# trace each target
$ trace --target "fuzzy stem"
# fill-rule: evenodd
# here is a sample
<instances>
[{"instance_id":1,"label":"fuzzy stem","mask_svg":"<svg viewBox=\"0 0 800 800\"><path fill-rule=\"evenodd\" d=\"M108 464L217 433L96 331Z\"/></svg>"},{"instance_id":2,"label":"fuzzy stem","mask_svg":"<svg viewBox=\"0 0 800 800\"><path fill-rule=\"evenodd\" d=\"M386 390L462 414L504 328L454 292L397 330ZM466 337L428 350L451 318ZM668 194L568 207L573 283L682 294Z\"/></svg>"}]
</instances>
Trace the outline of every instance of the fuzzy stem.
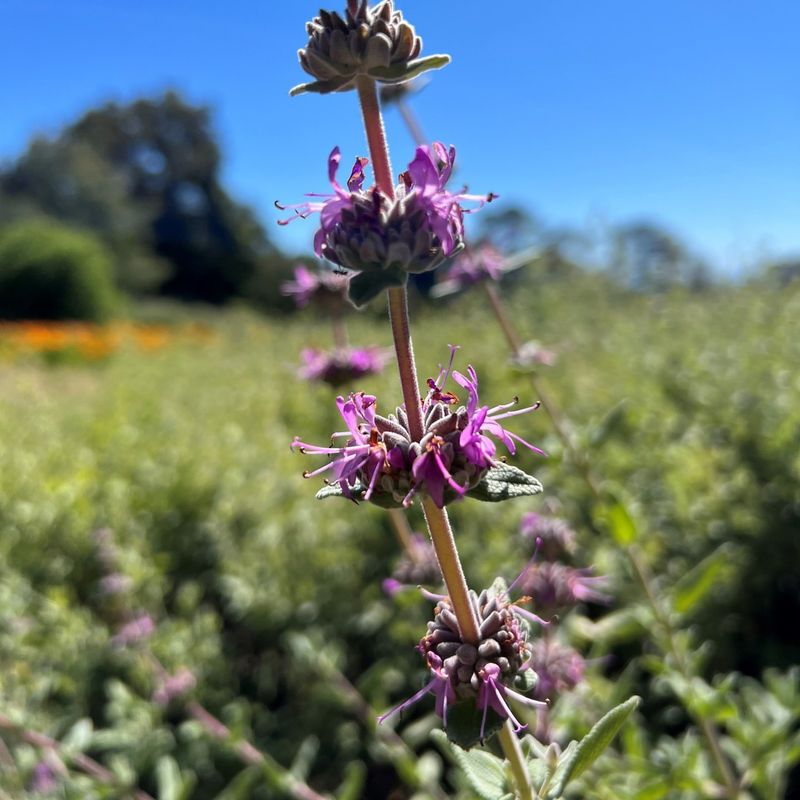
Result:
<instances>
[{"instance_id":1,"label":"fuzzy stem","mask_svg":"<svg viewBox=\"0 0 800 800\"><path fill-rule=\"evenodd\" d=\"M431 538L462 637L466 642L475 643L479 642L479 631L476 613L470 600L467 585L446 511L437 507L428 497L422 503ZM424 432L421 403L408 315L406 287L388 289L389 313L409 430L413 441L420 442ZM359 99L371 158L378 188L389 198L395 197L389 155L375 81L367 76L359 76L357 83Z\"/></svg>"},{"instance_id":2,"label":"fuzzy stem","mask_svg":"<svg viewBox=\"0 0 800 800\"><path fill-rule=\"evenodd\" d=\"M408 316L407 293L404 287L393 287L388 290L389 315L401 381L402 391L412 439L418 442L423 436L423 424L419 388ZM394 199L394 184L384 126L374 79L361 75L357 80L358 93L369 150L377 186L388 199Z\"/></svg>"},{"instance_id":3,"label":"fuzzy stem","mask_svg":"<svg viewBox=\"0 0 800 800\"><path fill-rule=\"evenodd\" d=\"M525 758L518 740L508 719L499 732L499 739L505 758L509 762L516 787L516 796L521 800L534 800L535 795L532 788Z\"/></svg>"},{"instance_id":4,"label":"fuzzy stem","mask_svg":"<svg viewBox=\"0 0 800 800\"><path fill-rule=\"evenodd\" d=\"M437 507L431 498L425 497L421 503L439 565L459 628L463 640L476 645L480 640L479 626L476 613L469 596L468 588L461 564L446 509Z\"/></svg>"}]
</instances>

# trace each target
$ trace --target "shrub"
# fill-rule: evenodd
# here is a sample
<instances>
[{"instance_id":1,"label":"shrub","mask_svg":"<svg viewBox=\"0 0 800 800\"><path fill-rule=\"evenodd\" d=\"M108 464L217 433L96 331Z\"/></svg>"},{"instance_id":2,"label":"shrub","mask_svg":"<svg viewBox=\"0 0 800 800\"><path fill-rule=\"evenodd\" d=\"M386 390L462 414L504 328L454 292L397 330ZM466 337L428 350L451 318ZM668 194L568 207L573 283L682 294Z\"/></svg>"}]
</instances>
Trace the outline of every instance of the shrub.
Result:
<instances>
[{"instance_id":1,"label":"shrub","mask_svg":"<svg viewBox=\"0 0 800 800\"><path fill-rule=\"evenodd\" d=\"M52 221L38 220L12 224L0 231L0 319L64 319L100 322L112 316L116 303L111 257L103 245L92 235L70 229Z\"/></svg>"}]
</instances>

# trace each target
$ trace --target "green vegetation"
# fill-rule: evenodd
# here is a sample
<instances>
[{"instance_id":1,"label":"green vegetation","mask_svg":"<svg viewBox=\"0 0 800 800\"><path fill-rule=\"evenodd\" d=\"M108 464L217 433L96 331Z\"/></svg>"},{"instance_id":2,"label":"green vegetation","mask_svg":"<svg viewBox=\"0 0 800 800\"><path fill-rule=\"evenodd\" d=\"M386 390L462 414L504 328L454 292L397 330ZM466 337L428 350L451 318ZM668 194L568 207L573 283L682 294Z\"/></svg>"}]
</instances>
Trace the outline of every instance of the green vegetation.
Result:
<instances>
[{"instance_id":1,"label":"green vegetation","mask_svg":"<svg viewBox=\"0 0 800 800\"><path fill-rule=\"evenodd\" d=\"M90 234L75 231L54 222L41 220L16 223L0 230L0 318L19 319L76 320L101 322L109 320L117 308L118 299L113 282L111 257L100 241Z\"/></svg>"},{"instance_id":2,"label":"green vegetation","mask_svg":"<svg viewBox=\"0 0 800 800\"><path fill-rule=\"evenodd\" d=\"M248 766L234 744L244 737L318 791L345 797L439 797L432 785L443 779L451 797L473 798L473 789L447 784L451 764L427 733L438 724L425 701L395 725L403 741L374 726L375 715L418 689L424 672L413 647L423 632L431 605L410 593L390 602L380 588L399 553L385 511L339 500L311 501L320 483L300 477L310 462L288 451L293 435L321 442L339 425L331 389L295 378L301 348L329 344L328 326L309 312L278 321L231 311L212 320L215 336L205 342L180 342L151 354L126 349L101 365L47 368L36 363L0 364L0 694L11 721L61 740L64 761L81 751L109 767L118 786L134 783L160 798L284 798L290 779L273 764ZM495 506L468 501L451 506L460 549L471 579L487 584L499 573L512 580L530 557L516 531L522 513L550 505L579 531L580 561L609 576L613 605L564 628L592 663L587 681L551 709L560 742L582 737L612 707L636 693L643 699L614 746L595 762L585 757L566 797L705 798L715 774L685 708L699 708L719 726L727 759L748 779L745 797L779 799L800 752L798 675L798 651L800 487L800 288L744 288L635 296L577 271L562 281L531 272L519 276L510 303L519 328L559 352L558 362L539 373L606 488L624 501L632 520L599 513L541 411L514 429L549 452L546 460L525 451L514 462L542 480L544 494ZM446 356L448 343L464 343L458 362L476 365L485 402L532 398L527 378L507 365L501 336L478 294L413 309L419 369L425 378ZM652 645L661 635L615 536L632 538L655 577L663 607L686 631L678 644L703 677L689 682ZM163 707L150 700L159 685L150 650L171 674L188 667L198 680L191 694L232 730L231 744L214 740L180 698ZM96 531L111 529L121 571L132 583L123 609L100 591L104 568ZM0 771L0 789L20 797L40 756L17 736L0 730L16 766ZM148 612L158 624L147 646L119 647L112 641L123 613ZM121 797L120 789L73 771L64 791L69 798ZM387 344L387 328L367 312L350 323L353 342ZM396 375L389 369L361 387L377 395L383 411L399 400Z\"/></svg>"}]
</instances>

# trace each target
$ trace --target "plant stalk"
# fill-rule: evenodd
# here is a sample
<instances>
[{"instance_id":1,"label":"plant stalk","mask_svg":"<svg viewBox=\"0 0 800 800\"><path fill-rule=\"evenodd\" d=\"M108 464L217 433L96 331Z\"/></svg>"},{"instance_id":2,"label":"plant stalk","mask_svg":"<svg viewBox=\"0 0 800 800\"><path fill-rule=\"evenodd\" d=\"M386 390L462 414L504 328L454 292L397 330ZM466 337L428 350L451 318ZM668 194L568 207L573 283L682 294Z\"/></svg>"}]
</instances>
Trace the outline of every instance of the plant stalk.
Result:
<instances>
[{"instance_id":1,"label":"plant stalk","mask_svg":"<svg viewBox=\"0 0 800 800\"><path fill-rule=\"evenodd\" d=\"M535 796L531 783L526 761L519 741L513 730L510 721L506 720L499 733L499 739L505 758L509 762L516 787L518 800L534 800Z\"/></svg>"},{"instance_id":2,"label":"plant stalk","mask_svg":"<svg viewBox=\"0 0 800 800\"><path fill-rule=\"evenodd\" d=\"M476 614L469 597L468 588L446 511L437 507L429 498L424 498L422 505L429 531L463 640L474 644L479 641L479 628ZM419 442L424 434L421 400L412 344L405 287L393 287L388 290L389 313L403 396L412 440ZM361 75L357 80L358 94L377 187L390 199L395 196L386 136L374 79Z\"/></svg>"}]
</instances>

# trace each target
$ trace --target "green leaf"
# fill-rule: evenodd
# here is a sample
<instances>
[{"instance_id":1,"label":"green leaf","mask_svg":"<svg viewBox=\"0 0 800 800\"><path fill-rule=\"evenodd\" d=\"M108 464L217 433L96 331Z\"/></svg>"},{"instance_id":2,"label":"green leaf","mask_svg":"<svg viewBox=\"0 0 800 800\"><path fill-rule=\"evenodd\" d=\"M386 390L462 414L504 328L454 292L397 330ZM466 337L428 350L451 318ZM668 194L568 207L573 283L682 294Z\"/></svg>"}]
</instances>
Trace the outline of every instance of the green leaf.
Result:
<instances>
[{"instance_id":1,"label":"green leaf","mask_svg":"<svg viewBox=\"0 0 800 800\"><path fill-rule=\"evenodd\" d=\"M384 508L401 508L403 503L396 500L390 493L377 491L371 496L369 502ZM316 499L326 499L330 497L345 497L341 488L338 483L327 485L318 491L315 496ZM351 493L353 500L357 502L362 500L367 488L357 482L351 489Z\"/></svg>"},{"instance_id":2,"label":"green leaf","mask_svg":"<svg viewBox=\"0 0 800 800\"><path fill-rule=\"evenodd\" d=\"M383 270L369 270L355 274L350 280L348 286L348 299L358 308L363 306L389 288L406 286L407 280L407 273L397 269L385 269Z\"/></svg>"},{"instance_id":3,"label":"green leaf","mask_svg":"<svg viewBox=\"0 0 800 800\"><path fill-rule=\"evenodd\" d=\"M673 590L673 607L679 613L686 613L699 603L730 569L731 563L732 548L725 543L689 571L675 586Z\"/></svg>"},{"instance_id":4,"label":"green leaf","mask_svg":"<svg viewBox=\"0 0 800 800\"><path fill-rule=\"evenodd\" d=\"M61 745L64 751L70 754L77 754L85 752L89 747L92 741L93 725L92 721L87 718L82 718L73 725L62 740Z\"/></svg>"},{"instance_id":5,"label":"green leaf","mask_svg":"<svg viewBox=\"0 0 800 800\"><path fill-rule=\"evenodd\" d=\"M165 755L158 760L156 767L156 775L158 790L158 796L159 800L178 800L182 783L180 771L177 763L171 756Z\"/></svg>"},{"instance_id":6,"label":"green leaf","mask_svg":"<svg viewBox=\"0 0 800 800\"><path fill-rule=\"evenodd\" d=\"M434 731L433 736L441 745L445 743L457 764L463 771L468 782L477 795L484 800L500 800L507 795L509 789L504 761L485 750L479 749L466 750L451 741L447 740L449 735L441 731ZM448 730L450 726L450 717L448 713Z\"/></svg>"},{"instance_id":7,"label":"green leaf","mask_svg":"<svg viewBox=\"0 0 800 800\"><path fill-rule=\"evenodd\" d=\"M631 544L636 540L638 535L636 526L627 509L621 501L614 499L613 503L605 507L602 512L602 517L611 535L619 545L625 547Z\"/></svg>"},{"instance_id":8,"label":"green leaf","mask_svg":"<svg viewBox=\"0 0 800 800\"><path fill-rule=\"evenodd\" d=\"M585 737L580 741L568 760L564 762L563 770L554 789L550 794L549 798L558 798L562 796L568 783L578 777L591 766L609 745L626 720L639 704L640 698L634 695L629 700L614 708L598 721Z\"/></svg>"},{"instance_id":9,"label":"green leaf","mask_svg":"<svg viewBox=\"0 0 800 800\"><path fill-rule=\"evenodd\" d=\"M479 483L468 492L466 496L485 502L499 502L518 497L537 495L543 490L541 484L537 479L518 468L508 464L500 463L490 469Z\"/></svg>"},{"instance_id":10,"label":"green leaf","mask_svg":"<svg viewBox=\"0 0 800 800\"><path fill-rule=\"evenodd\" d=\"M400 83L408 81L427 71L443 68L451 62L451 56L444 54L434 54L427 57L389 67L374 67L367 72L370 76L382 82L389 83Z\"/></svg>"},{"instance_id":11,"label":"green leaf","mask_svg":"<svg viewBox=\"0 0 800 800\"><path fill-rule=\"evenodd\" d=\"M480 734L483 710L478 708L474 698L451 704L448 708L446 733L449 740L458 747L468 750L476 745L488 741L502 726L505 720L496 713L493 709L489 708L484 729L484 738L482 742Z\"/></svg>"},{"instance_id":12,"label":"green leaf","mask_svg":"<svg viewBox=\"0 0 800 800\"><path fill-rule=\"evenodd\" d=\"M354 88L354 76L346 76L328 81L316 81L304 84L300 84L295 86L289 91L289 95L293 97L305 93L317 93L322 94L348 90Z\"/></svg>"}]
</instances>

